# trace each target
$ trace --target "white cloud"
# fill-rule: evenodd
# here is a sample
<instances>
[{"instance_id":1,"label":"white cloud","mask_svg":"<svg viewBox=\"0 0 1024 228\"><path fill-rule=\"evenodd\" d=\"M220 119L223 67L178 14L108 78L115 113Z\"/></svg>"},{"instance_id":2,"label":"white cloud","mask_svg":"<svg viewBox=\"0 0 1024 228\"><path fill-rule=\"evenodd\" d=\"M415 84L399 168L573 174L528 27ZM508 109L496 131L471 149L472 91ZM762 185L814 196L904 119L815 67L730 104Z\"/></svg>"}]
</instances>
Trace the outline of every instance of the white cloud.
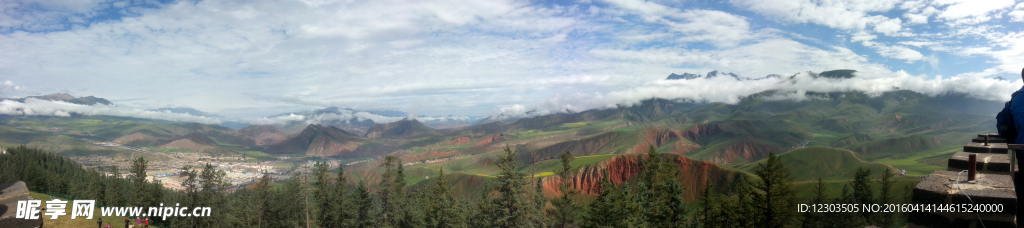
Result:
<instances>
[{"instance_id":1,"label":"white cloud","mask_svg":"<svg viewBox=\"0 0 1024 228\"><path fill-rule=\"evenodd\" d=\"M283 125L295 121L301 121L305 120L305 116L301 115L297 115L293 113L289 113L291 114L273 117L263 117L244 121L250 124L257 125Z\"/></svg>"},{"instance_id":2,"label":"white cloud","mask_svg":"<svg viewBox=\"0 0 1024 228\"><path fill-rule=\"evenodd\" d=\"M1024 81L1016 80L1009 83L990 78L958 77L929 79L925 76L912 76L903 71L883 75L859 72L856 78L845 79L813 78L805 73L797 73L792 81L786 77L752 81L738 81L728 77L704 78L688 80L658 80L633 88L611 92L584 100L572 100L573 104L563 103L556 104L516 105L502 107L494 117L526 117L566 112L560 107L588 105L579 109L604 108L611 108L617 105L635 105L646 99L656 98L667 99L689 99L697 101L716 102L735 104L746 96L768 90L777 90L777 94L764 98L770 100L792 100L799 101L824 98L806 96L806 92L842 92L857 91L864 92L871 96L876 96L896 88L914 91L930 96L940 95L951 92L962 93L977 99L1005 101L1011 93L1024 85ZM559 100L551 99L548 103Z\"/></svg>"},{"instance_id":3,"label":"white cloud","mask_svg":"<svg viewBox=\"0 0 1024 228\"><path fill-rule=\"evenodd\" d=\"M919 14L907 13L902 16L907 19L907 23L912 24L927 24L928 22L928 16L923 15Z\"/></svg>"},{"instance_id":4,"label":"white cloud","mask_svg":"<svg viewBox=\"0 0 1024 228\"><path fill-rule=\"evenodd\" d=\"M937 2L937 4L942 5L952 3L936 16L937 18L951 21L952 24L975 24L991 20L992 16L990 13L1013 6L1015 1L1011 0L987 0L983 1L965 0L955 0L957 1Z\"/></svg>"},{"instance_id":5,"label":"white cloud","mask_svg":"<svg viewBox=\"0 0 1024 228\"><path fill-rule=\"evenodd\" d=\"M640 50L622 50L604 49L592 50L591 54L605 60L604 64L610 65L622 69L638 69L642 66L649 68L656 66L663 68L663 72L673 71L679 73L676 66L685 65L693 65L707 67L697 72L705 72L716 69L726 70L743 76L756 77L762 77L769 74L790 74L806 70L857 69L863 71L885 73L890 72L880 65L871 63L865 58L848 49L835 46L825 50L806 45L792 40L784 39L767 39L757 43L720 50L699 50L675 48L656 48ZM636 75L635 71L624 70L621 74L626 75ZM662 78L668 75L658 74Z\"/></svg>"},{"instance_id":6,"label":"white cloud","mask_svg":"<svg viewBox=\"0 0 1024 228\"><path fill-rule=\"evenodd\" d=\"M0 6L0 71L0 78L19 83L13 88L0 83L0 93L18 94L18 88L52 92L63 91L106 98L135 108L187 106L215 113L258 110L262 115L331 106L373 110L415 110L426 115L485 115L496 107L514 104L537 104L547 110L579 110L589 107L604 107L608 102L571 102L601 96L608 100L611 93L644 86L647 79L664 78L668 73L725 71L751 77L846 68L877 75L895 74L889 68L908 68L899 61L873 60L865 51L915 64L923 60L936 67L937 58L923 56L918 50L929 48L933 57L946 52L987 63L956 70L964 76L989 75L1019 71L1017 64L1024 61L1018 35L995 19L978 25L955 27L926 25L929 21L948 22L955 16L947 11L969 2L862 0L826 1L817 0L709 2L706 8L666 1L622 0L539 3L520 0L475 1L471 0L377 1L320 0L290 1L258 0L248 1L206 0L152 5L87 1L57 2L52 5L24 11L23 0ZM1017 16L1008 10L998 9L955 20L1005 15L1012 21ZM282 117L245 120L250 122L317 121L311 117ZM106 16L107 9L122 10L113 20L92 21L94 15ZM864 44L869 48L847 48L848 41ZM350 114L354 118L389 120L394 119ZM753 10L753 15L728 11L734 8ZM827 43L835 33L840 44ZM317 117L323 119L349 117L340 115Z\"/></svg>"},{"instance_id":7,"label":"white cloud","mask_svg":"<svg viewBox=\"0 0 1024 228\"><path fill-rule=\"evenodd\" d=\"M406 117L390 117L359 111L355 112L350 110L339 110L339 113L327 113L314 115L306 120L307 123L312 124L317 124L332 121L344 121L346 122L355 119L358 121L370 120L380 124L393 122L401 120Z\"/></svg>"},{"instance_id":8,"label":"white cloud","mask_svg":"<svg viewBox=\"0 0 1024 228\"><path fill-rule=\"evenodd\" d=\"M681 36L676 40L682 42L706 42L721 46L733 46L753 38L749 24L745 18L721 11L705 10L681 10L669 7L653 2L642 0L607 0L613 5L639 15L647 22L662 24L669 27L670 31L678 32Z\"/></svg>"},{"instance_id":9,"label":"white cloud","mask_svg":"<svg viewBox=\"0 0 1024 228\"><path fill-rule=\"evenodd\" d=\"M806 0L784 1L735 0L729 2L735 6L748 9L771 18L791 23L813 23L844 30L863 30L875 25L875 31L885 33L900 30L899 24L892 24L892 18L876 15L871 16L867 13L888 11L894 8L899 0L864 0L830 1ZM877 27L882 23L882 28Z\"/></svg>"},{"instance_id":10,"label":"white cloud","mask_svg":"<svg viewBox=\"0 0 1024 228\"><path fill-rule=\"evenodd\" d=\"M1015 5L1012 12L1011 12L1006 15L1010 16L1010 21L1013 22L1024 22L1024 3L1020 3L1016 5Z\"/></svg>"},{"instance_id":11,"label":"white cloud","mask_svg":"<svg viewBox=\"0 0 1024 228\"><path fill-rule=\"evenodd\" d=\"M924 55L919 52L909 48L902 46L895 45L891 46L871 41L863 41L862 43L863 45L874 49L881 55L885 57L904 60L907 60L907 63L912 63L924 59Z\"/></svg>"},{"instance_id":12,"label":"white cloud","mask_svg":"<svg viewBox=\"0 0 1024 228\"><path fill-rule=\"evenodd\" d=\"M68 117L72 113L76 113L88 116L96 116L100 115L107 116L127 117L184 122L192 122L208 124L218 124L222 121L216 118L167 112L142 110L127 109L114 106L102 105L96 105L92 106L69 103L61 101L52 101L29 98L23 103L12 100L6 100L0 101L0 114L13 115L32 115Z\"/></svg>"}]
</instances>

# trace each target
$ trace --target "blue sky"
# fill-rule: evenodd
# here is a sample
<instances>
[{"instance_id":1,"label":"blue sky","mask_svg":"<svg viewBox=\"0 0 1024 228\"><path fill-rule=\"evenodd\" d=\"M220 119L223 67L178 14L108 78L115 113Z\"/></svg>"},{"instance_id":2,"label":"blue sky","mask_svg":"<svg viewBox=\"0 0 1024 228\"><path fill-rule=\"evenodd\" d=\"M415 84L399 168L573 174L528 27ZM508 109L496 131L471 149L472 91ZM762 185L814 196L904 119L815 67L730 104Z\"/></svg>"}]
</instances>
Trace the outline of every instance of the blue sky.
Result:
<instances>
[{"instance_id":1,"label":"blue sky","mask_svg":"<svg viewBox=\"0 0 1024 228\"><path fill-rule=\"evenodd\" d=\"M793 99L801 99L805 91L861 90L876 94L897 87L932 95L959 91L983 99L1002 100L1023 84L1019 76L1024 63L1024 2L1009 0L966 1L954 0L887 1L883 0L818 1L814 0L772 1L753 0L697 1L591 0L569 1L384 0L374 1L288 0L222 1L71 1L13 0L0 3L0 96L15 97L62 92L108 98L122 109L186 107L241 120L276 114L334 106L368 110L396 110L423 115L518 116L534 110L541 114L611 107L653 97L735 102L740 97L766 89L791 90ZM811 80L790 84L774 81L742 82L703 80L662 81L670 73L705 73L714 70L736 73L744 77L762 77L769 74L791 75L809 71L818 72L836 69L858 69L858 79L843 82ZM44 107L36 114L62 115L61 105ZM15 109L0 103L0 112Z\"/></svg>"}]
</instances>

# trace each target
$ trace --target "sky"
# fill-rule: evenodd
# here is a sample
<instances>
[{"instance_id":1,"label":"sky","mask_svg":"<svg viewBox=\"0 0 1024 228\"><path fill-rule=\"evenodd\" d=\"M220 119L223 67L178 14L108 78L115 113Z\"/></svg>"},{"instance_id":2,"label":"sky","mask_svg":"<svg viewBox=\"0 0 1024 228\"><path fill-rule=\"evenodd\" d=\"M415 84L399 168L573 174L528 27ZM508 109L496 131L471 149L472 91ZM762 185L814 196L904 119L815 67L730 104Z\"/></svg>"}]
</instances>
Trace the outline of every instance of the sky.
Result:
<instances>
[{"instance_id":1,"label":"sky","mask_svg":"<svg viewBox=\"0 0 1024 228\"><path fill-rule=\"evenodd\" d=\"M953 91L988 100L1005 100L1024 84L1020 76L1024 60L1024 2L1009 0L920 0L914 1L858 0L830 1L806 0L769 1L757 0L693 1L625 0L531 1L507 0L378 0L114 1L92 0L2 0L0 8L0 97L21 97L59 92L110 99L117 107L81 107L60 102L37 101L20 104L0 101L0 113L64 116L76 112L208 123L231 119L263 124L268 116L335 106L360 110L397 110L416 116L524 116L630 105L649 98L680 98L732 103L747 95L769 89L787 91L786 99L806 99L805 92L857 90L875 94L899 88L935 95ZM757 79L771 74L800 76L796 83L778 80L738 81L728 78L664 81L671 72L705 74L713 69ZM155 113L143 110L167 107L188 107L225 117L218 119ZM854 68L859 76L848 80L812 79L805 73Z\"/></svg>"}]
</instances>

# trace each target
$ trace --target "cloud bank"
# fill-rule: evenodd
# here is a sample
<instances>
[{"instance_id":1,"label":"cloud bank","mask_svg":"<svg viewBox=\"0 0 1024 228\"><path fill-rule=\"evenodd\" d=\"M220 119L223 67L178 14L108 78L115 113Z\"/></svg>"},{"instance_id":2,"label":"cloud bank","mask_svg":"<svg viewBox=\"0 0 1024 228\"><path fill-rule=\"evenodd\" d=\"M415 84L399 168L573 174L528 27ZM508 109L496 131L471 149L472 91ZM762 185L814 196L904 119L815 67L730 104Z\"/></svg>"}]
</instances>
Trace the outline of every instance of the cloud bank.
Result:
<instances>
[{"instance_id":1,"label":"cloud bank","mask_svg":"<svg viewBox=\"0 0 1024 228\"><path fill-rule=\"evenodd\" d=\"M576 112L592 109L603 109L635 105L646 99L658 98L665 99L684 99L702 102L719 102L729 104L736 104L746 96L768 90L775 90L781 92L766 99L773 100L788 100L801 101L811 99L825 99L818 97L808 96L806 92L836 92L859 91L864 92L870 96L878 96L885 92L897 90L909 90L932 96L942 95L948 93L961 93L977 99L1002 101L1009 100L1012 93L1024 86L1024 80L1008 81L988 78L955 76L948 78L939 77L931 79L924 75L916 76L900 71L892 74L876 75L860 73L856 77L847 79L815 78L807 73L799 73L778 78L771 78L759 80L736 80L730 77L699 78L688 80L661 80L650 82L638 87L602 94L584 95L580 94L569 99L562 96L556 96L542 103L525 105L521 104L512 105L499 108L491 117L501 119L523 118L557 113Z\"/></svg>"},{"instance_id":2,"label":"cloud bank","mask_svg":"<svg viewBox=\"0 0 1024 228\"><path fill-rule=\"evenodd\" d=\"M156 111L128 109L115 106L103 105L82 105L59 101L42 100L33 98L29 98L23 103L12 100L4 100L0 101L0 114L13 115L28 115L51 116L70 117L72 113L90 116L107 116L126 117L183 122L191 122L207 124L220 124L222 121L216 118L175 113L167 111Z\"/></svg>"}]
</instances>

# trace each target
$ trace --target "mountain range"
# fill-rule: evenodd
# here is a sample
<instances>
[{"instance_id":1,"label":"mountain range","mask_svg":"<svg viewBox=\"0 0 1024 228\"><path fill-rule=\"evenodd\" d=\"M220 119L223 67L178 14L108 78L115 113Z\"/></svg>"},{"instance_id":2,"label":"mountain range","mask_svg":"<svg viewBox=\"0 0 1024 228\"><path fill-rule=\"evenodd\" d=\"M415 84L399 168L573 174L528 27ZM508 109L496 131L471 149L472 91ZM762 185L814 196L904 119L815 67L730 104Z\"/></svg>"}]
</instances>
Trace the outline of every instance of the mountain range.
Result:
<instances>
[{"instance_id":1,"label":"mountain range","mask_svg":"<svg viewBox=\"0 0 1024 228\"><path fill-rule=\"evenodd\" d=\"M710 72L703 76L699 74L688 73L678 74L672 73L664 80L689 80L703 78L715 78L721 76L727 76L735 79L738 81L757 80L761 80L773 78L781 78L781 76L776 74L771 74L764 77L758 78L745 78L740 76L733 73L724 73L716 70Z\"/></svg>"},{"instance_id":2,"label":"mountain range","mask_svg":"<svg viewBox=\"0 0 1024 228\"><path fill-rule=\"evenodd\" d=\"M789 91L769 90L746 96L735 104L686 100L648 99L633 105L513 119L478 119L475 123L453 128L439 129L396 112L374 112L335 108L322 109L302 114L308 118L319 117L320 124L297 121L284 125L249 126L238 129L209 124L187 123L104 116L81 116L67 117L0 115L0 146L28 145L71 156L127 156L136 152L92 145L106 141L165 151L193 151L202 153L245 155L248 159L265 160L276 156L305 157L312 160L332 159L351 163L346 170L352 170L353 180L372 180L381 170L372 162L354 163L393 154L408 163L405 168L410 186L423 186L442 166L455 182L473 187L496 174L495 157L507 145L520 152L517 159L523 168L544 176L555 170L558 155L568 150L578 159L573 163L586 173L600 173L608 170L625 180L631 177L636 154L644 154L652 147L676 160L681 167L700 167L687 169L699 174L691 180L696 187L709 178L727 188L738 175L747 175L752 167L773 152L781 155L800 180L823 178L834 181L848 179L850 170L856 167L893 167L908 170L908 175L921 175L946 166L934 157L948 157L978 133L993 132L994 115L1002 106L1001 102L972 98L964 94L949 93L933 97L909 90L896 90L875 95L854 91L822 93L806 92L806 96L815 98L799 100L777 99L789 95ZM853 70L836 70L811 75L839 80L857 76ZM740 77L714 71L705 76L684 73L680 80L725 76ZM545 191L554 191L557 180L545 177ZM579 174L580 183L594 183L594 177Z\"/></svg>"}]
</instances>

